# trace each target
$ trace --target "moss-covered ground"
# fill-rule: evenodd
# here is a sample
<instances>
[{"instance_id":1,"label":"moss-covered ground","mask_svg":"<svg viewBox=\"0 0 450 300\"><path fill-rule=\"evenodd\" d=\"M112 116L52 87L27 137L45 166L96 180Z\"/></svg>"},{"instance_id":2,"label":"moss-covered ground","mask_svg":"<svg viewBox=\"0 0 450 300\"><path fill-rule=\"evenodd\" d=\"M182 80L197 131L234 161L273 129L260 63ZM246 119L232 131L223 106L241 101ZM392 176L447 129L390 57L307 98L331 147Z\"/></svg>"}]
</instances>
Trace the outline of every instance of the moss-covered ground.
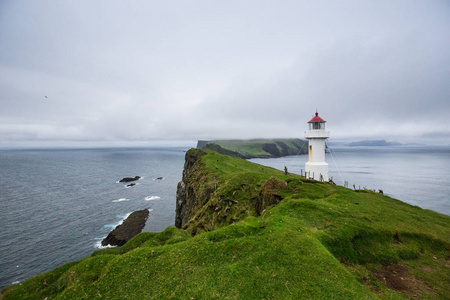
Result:
<instances>
[{"instance_id":1,"label":"moss-covered ground","mask_svg":"<svg viewBox=\"0 0 450 300\"><path fill-rule=\"evenodd\" d=\"M214 192L209 201L217 201L216 206L230 205L236 211L235 218L216 225L210 230L192 236L191 232L171 227L160 233L141 233L122 247L96 251L89 257L63 266L3 290L0 296L6 299L242 299L405 299L411 298L450 299L450 217L416 207L371 191L356 191L326 183L313 183L295 175L286 175L282 172L238 159L208 151L198 163L197 170L204 178L202 185L214 186ZM272 176L287 182L288 188L278 192L284 198L278 205L269 207L258 217L251 206L262 185ZM212 217L217 211L207 202L202 218Z\"/></svg>"}]
</instances>

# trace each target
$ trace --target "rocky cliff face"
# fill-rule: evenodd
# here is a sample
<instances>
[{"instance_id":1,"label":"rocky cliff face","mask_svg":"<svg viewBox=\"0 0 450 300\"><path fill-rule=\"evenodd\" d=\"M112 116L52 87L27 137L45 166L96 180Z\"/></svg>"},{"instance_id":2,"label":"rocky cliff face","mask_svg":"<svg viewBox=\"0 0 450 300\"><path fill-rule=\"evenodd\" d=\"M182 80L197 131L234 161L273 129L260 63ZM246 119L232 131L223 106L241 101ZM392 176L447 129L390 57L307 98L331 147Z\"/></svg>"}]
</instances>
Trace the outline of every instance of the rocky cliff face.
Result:
<instances>
[{"instance_id":1,"label":"rocky cliff face","mask_svg":"<svg viewBox=\"0 0 450 300\"><path fill-rule=\"evenodd\" d=\"M175 224L177 228L185 229L188 233L194 235L206 231L210 231L222 226L236 222L250 216L261 215L268 206L278 204L283 198L279 191L287 188L287 183L282 180L267 177L255 186L249 183L255 180L252 174L243 173L238 169L231 168L226 175L220 167L225 165L223 155L209 151L209 152L197 149L191 149L186 153L185 162L182 178L177 187L176 213Z\"/></svg>"},{"instance_id":2,"label":"rocky cliff face","mask_svg":"<svg viewBox=\"0 0 450 300\"><path fill-rule=\"evenodd\" d=\"M194 167L196 163L201 164L200 157L206 154L205 151L192 149L186 152L185 158L185 162L183 171L182 176L182 180L178 183L177 187L176 202L176 211L175 226L178 228L182 228L188 221L191 215L193 214L197 201L194 189L192 184L195 178L192 177L191 171ZM197 169L201 168L201 166L196 166Z\"/></svg>"}]
</instances>

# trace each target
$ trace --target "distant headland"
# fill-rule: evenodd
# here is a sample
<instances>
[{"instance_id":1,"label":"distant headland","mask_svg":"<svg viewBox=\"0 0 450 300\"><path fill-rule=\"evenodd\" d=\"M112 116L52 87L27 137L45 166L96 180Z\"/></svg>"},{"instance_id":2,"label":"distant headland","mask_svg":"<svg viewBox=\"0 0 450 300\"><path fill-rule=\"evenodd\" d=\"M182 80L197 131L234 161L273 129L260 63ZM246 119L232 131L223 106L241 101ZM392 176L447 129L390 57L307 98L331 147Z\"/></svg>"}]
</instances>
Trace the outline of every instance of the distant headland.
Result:
<instances>
[{"instance_id":1,"label":"distant headland","mask_svg":"<svg viewBox=\"0 0 450 300\"><path fill-rule=\"evenodd\" d=\"M363 141L353 142L346 145L349 146L400 146L404 144L402 144L398 142L388 142L385 140L361 140Z\"/></svg>"},{"instance_id":2,"label":"distant headland","mask_svg":"<svg viewBox=\"0 0 450 300\"><path fill-rule=\"evenodd\" d=\"M210 149L223 154L246 159L255 158L272 158L292 155L307 154L308 141L299 139L252 139L248 140L212 140L208 141L204 140L199 140L197 144L197 149Z\"/></svg>"}]
</instances>

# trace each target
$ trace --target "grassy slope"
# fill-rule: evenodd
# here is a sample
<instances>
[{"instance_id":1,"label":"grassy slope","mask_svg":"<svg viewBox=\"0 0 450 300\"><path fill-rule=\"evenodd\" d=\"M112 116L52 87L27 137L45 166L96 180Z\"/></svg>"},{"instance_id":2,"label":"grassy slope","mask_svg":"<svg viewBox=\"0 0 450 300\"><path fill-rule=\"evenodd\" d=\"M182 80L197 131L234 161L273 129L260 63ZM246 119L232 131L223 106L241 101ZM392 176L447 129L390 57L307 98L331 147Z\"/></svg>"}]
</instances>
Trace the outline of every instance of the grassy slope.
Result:
<instances>
[{"instance_id":1,"label":"grassy slope","mask_svg":"<svg viewBox=\"0 0 450 300\"><path fill-rule=\"evenodd\" d=\"M6 299L42 299L46 297L60 299L124 298L135 299L165 298L182 299L293 299L307 298L366 299L376 298L399 299L415 296L440 299L450 297L447 287L450 280L449 263L450 217L415 207L385 196L367 191L355 191L325 183L308 183L294 175L284 176L282 172L245 161L210 152L202 157L203 169L210 179L209 185L217 185L216 194L239 200L234 209L246 211L251 200L259 191L259 187L271 176L288 181L288 190L280 191L284 198L278 205L270 208L260 217L250 216L239 222L191 237L186 231L170 227L161 233L141 233L120 249L107 249L94 252L91 257L58 268L51 272L37 276L21 284L5 289L3 293ZM392 267L395 271L403 270L406 290L402 292L400 281L396 291L386 287L380 274ZM218 201L219 197L212 197L210 201Z\"/></svg>"},{"instance_id":2,"label":"grassy slope","mask_svg":"<svg viewBox=\"0 0 450 300\"><path fill-rule=\"evenodd\" d=\"M237 152L250 157L265 156L269 157L271 154L263 150L262 145L266 143L270 143L281 142L287 146L292 149L293 153L297 153L299 147L303 150L302 154L307 152L307 142L299 139L256 139L254 140L218 140L213 142L218 145L225 149ZM276 146L281 153L282 148L278 145Z\"/></svg>"}]
</instances>

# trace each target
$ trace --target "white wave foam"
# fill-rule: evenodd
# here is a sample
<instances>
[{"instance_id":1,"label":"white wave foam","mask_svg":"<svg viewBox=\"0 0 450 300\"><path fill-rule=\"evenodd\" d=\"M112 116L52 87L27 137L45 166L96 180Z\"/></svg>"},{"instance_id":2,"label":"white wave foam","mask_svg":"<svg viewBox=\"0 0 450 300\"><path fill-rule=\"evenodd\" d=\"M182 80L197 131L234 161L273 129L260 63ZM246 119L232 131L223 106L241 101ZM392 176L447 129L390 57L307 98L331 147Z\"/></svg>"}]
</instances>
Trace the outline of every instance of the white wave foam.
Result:
<instances>
[{"instance_id":1,"label":"white wave foam","mask_svg":"<svg viewBox=\"0 0 450 300\"><path fill-rule=\"evenodd\" d=\"M144 198L146 199L144 200L148 201L160 199L160 197L158 196L149 196Z\"/></svg>"},{"instance_id":2,"label":"white wave foam","mask_svg":"<svg viewBox=\"0 0 450 300\"><path fill-rule=\"evenodd\" d=\"M17 284L18 284L22 281L15 281L11 283L12 285Z\"/></svg>"},{"instance_id":3,"label":"white wave foam","mask_svg":"<svg viewBox=\"0 0 450 300\"><path fill-rule=\"evenodd\" d=\"M119 198L121 199L113 200L111 201L116 203L119 202L128 201L131 199L125 198Z\"/></svg>"},{"instance_id":4,"label":"white wave foam","mask_svg":"<svg viewBox=\"0 0 450 300\"><path fill-rule=\"evenodd\" d=\"M103 247L102 242L104 238L102 238L96 242L94 247L97 249L103 249L112 248L116 246L108 245L104 246Z\"/></svg>"},{"instance_id":5,"label":"white wave foam","mask_svg":"<svg viewBox=\"0 0 450 300\"><path fill-rule=\"evenodd\" d=\"M131 212L124 215L117 215L118 218L120 218L120 221L116 222L118 223L112 224L107 224L103 226L106 228L111 228L113 229L120 225L124 222L124 220L128 218L128 217L131 213Z\"/></svg>"}]
</instances>

